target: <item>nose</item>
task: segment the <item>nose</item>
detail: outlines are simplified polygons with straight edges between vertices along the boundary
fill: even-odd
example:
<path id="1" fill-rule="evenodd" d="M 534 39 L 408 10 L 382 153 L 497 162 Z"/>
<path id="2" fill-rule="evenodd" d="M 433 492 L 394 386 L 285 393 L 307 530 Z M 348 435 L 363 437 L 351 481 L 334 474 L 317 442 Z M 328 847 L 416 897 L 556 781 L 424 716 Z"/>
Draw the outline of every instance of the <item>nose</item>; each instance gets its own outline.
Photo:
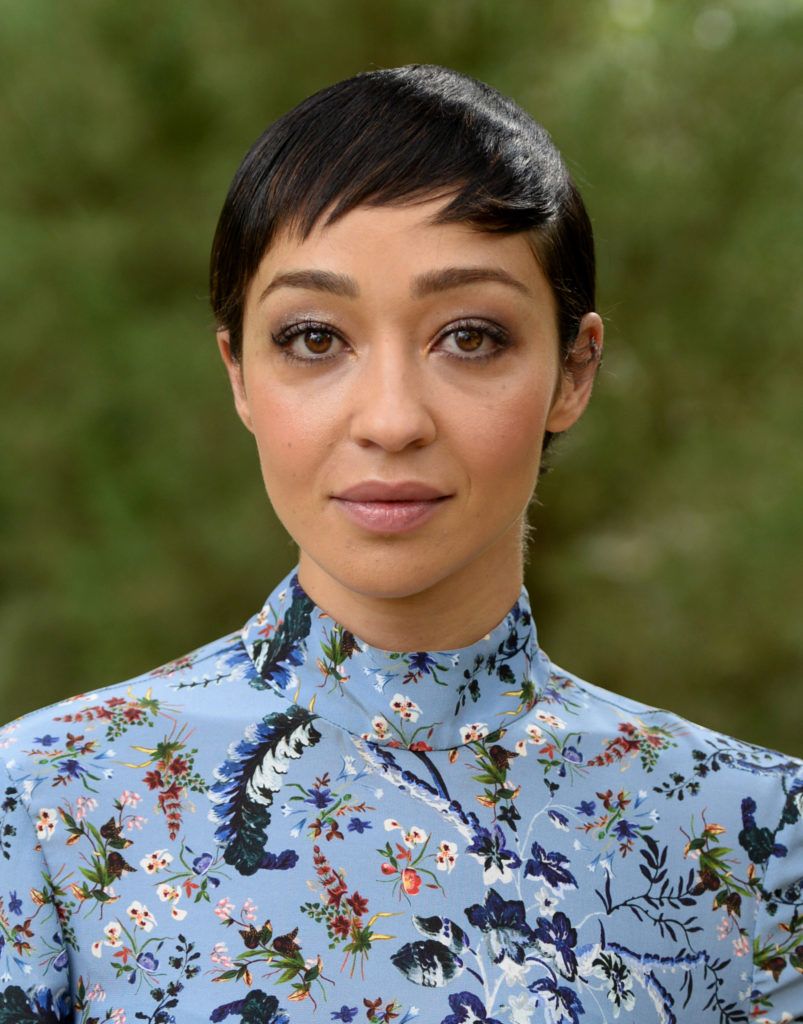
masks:
<path id="1" fill-rule="evenodd" d="M 427 387 L 426 358 L 411 348 L 409 338 L 378 338 L 364 357 L 364 364 L 354 378 L 350 400 L 352 404 L 351 437 L 358 445 L 365 446 L 374 444 L 390 452 L 402 451 L 409 446 L 422 447 L 432 443 L 438 433 Z"/>

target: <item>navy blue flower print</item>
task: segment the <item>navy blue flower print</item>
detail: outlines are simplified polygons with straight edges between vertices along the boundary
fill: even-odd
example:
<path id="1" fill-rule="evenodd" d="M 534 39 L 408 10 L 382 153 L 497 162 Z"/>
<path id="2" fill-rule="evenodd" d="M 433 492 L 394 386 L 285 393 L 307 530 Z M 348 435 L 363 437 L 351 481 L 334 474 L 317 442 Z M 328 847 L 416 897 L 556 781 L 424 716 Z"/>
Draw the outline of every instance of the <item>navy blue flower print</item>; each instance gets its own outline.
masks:
<path id="1" fill-rule="evenodd" d="M 538 842 L 534 841 L 531 848 L 531 857 L 526 863 L 524 870 L 525 877 L 536 879 L 541 879 L 557 894 L 562 893 L 564 889 L 577 886 L 577 882 L 573 874 L 565 867 L 569 862 L 568 858 L 559 852 L 546 852 Z"/>

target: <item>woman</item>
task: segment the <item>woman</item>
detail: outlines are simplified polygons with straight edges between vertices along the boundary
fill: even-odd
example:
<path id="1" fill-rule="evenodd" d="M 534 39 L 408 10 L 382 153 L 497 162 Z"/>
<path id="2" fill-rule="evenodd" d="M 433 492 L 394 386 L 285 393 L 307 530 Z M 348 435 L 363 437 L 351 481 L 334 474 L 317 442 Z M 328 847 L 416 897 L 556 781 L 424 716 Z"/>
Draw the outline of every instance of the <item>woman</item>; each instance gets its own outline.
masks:
<path id="1" fill-rule="evenodd" d="M 730 1022 L 803 1020 L 803 764 L 606 691 L 557 666 L 541 651 L 522 575 L 526 513 L 549 441 L 583 414 L 601 358 L 604 326 L 594 309 L 594 242 L 582 201 L 547 133 L 513 103 L 481 83 L 445 68 L 416 65 L 362 74 L 316 93 L 270 127 L 247 154 L 230 187 L 212 248 L 211 289 L 221 351 L 239 416 L 255 437 L 268 497 L 299 549 L 298 563 L 240 630 L 144 675 L 33 713 L 5 728 L 0 1021 L 425 1022 L 429 1024 L 634 1021 Z"/>

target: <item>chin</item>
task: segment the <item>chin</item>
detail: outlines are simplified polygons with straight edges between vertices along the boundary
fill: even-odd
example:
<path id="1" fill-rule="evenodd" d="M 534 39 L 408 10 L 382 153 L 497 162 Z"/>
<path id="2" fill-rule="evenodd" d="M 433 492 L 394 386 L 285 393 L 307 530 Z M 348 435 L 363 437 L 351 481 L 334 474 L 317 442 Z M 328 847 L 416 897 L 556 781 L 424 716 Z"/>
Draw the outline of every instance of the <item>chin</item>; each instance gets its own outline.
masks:
<path id="1" fill-rule="evenodd" d="M 419 546 L 416 552 L 410 544 L 385 545 L 384 550 L 377 544 L 344 544 L 335 551 L 323 553 L 301 547 L 301 563 L 308 562 L 314 563 L 310 575 L 322 573 L 337 581 L 339 585 L 365 597 L 377 600 L 402 599 L 427 591 L 460 569 L 464 561 L 453 558 L 444 558 L 444 546 L 442 542 Z"/>

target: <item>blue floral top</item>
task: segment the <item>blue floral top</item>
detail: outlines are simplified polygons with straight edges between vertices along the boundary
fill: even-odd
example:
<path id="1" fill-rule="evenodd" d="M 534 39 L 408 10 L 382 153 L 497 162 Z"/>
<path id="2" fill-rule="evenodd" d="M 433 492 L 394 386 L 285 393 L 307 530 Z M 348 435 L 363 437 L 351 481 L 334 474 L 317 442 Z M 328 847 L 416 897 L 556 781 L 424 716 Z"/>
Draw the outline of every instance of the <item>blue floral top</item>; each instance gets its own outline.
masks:
<path id="1" fill-rule="evenodd" d="M 593 685 L 559 667 L 540 649 L 525 587 L 504 620 L 474 644 L 451 651 L 387 652 L 363 642 L 310 601 L 292 570 L 243 628 L 142 676 L 35 711 L 0 731 L 3 779 L 0 788 L 0 1023 L 163 1024 L 304 1024 L 366 1022 L 390 1024 L 595 1024 L 617 1020 L 711 1024 L 803 1021 L 803 761 L 737 740 Z"/>

